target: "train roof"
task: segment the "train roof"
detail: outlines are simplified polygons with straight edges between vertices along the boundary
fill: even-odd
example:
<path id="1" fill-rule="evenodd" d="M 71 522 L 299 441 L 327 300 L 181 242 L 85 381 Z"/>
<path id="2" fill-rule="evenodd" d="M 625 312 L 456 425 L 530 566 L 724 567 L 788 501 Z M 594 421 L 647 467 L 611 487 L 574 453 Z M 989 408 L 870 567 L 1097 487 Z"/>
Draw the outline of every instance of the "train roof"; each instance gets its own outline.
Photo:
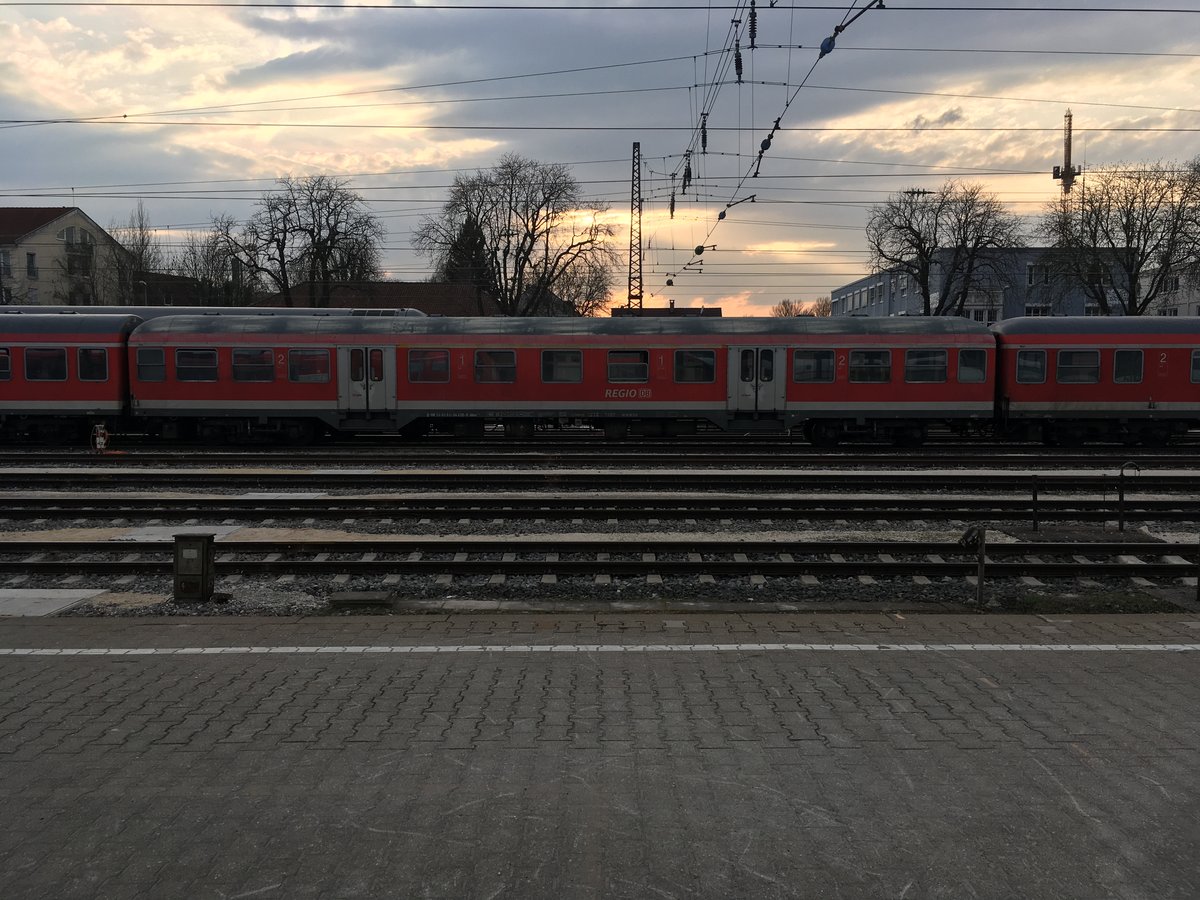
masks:
<path id="1" fill-rule="evenodd" d="M 456 336 L 483 335 L 521 336 L 526 335 L 570 336 L 577 335 L 647 336 L 662 335 L 766 336 L 773 335 L 942 335 L 989 336 L 986 326 L 959 317 L 881 318 L 876 317 L 706 318 L 583 318 L 569 317 L 373 318 L 351 317 L 319 318 L 291 317 L 272 319 L 232 316 L 210 317 L 174 316 L 152 319 L 136 329 L 139 336 L 173 333 L 259 333 L 317 335 L 353 334 L 396 335 L 408 334 Z"/>
<path id="2" fill-rule="evenodd" d="M 143 320 L 137 316 L 92 315 L 84 314 L 73 315 L 49 314 L 25 314 L 0 317 L 0 341 L 12 337 L 22 337 L 63 334 L 125 335 L 131 333 Z"/>
<path id="3" fill-rule="evenodd" d="M 372 317 L 424 317 L 425 313 L 414 308 L 381 309 L 285 307 L 120 306 L 20 305 L 0 307 L 0 314 L 17 315 L 38 315 L 55 313 L 70 315 L 135 315 L 145 320 L 166 316 L 190 315 L 203 316 L 306 316 L 329 317 L 357 316 Z"/>
<path id="4" fill-rule="evenodd" d="M 1065 317 L 1024 317 L 1002 320 L 991 327 L 995 333 L 1008 336 L 1021 335 L 1085 335 L 1154 334 L 1175 335 L 1200 333 L 1200 320 L 1189 318 L 1154 316 L 1069 316 Z"/>

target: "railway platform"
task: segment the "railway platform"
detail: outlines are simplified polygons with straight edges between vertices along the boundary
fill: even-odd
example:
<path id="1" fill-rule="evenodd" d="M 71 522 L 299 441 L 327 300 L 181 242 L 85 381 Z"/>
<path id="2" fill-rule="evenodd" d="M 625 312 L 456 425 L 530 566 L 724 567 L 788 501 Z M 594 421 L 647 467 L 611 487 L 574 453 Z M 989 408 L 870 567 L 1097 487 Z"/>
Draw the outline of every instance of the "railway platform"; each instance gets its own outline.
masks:
<path id="1" fill-rule="evenodd" d="M 382 618 L 10 618 L 0 624 L 0 890 L 3 897 L 253 897 L 622 898 L 627 897 L 1180 898 L 1200 895 L 1195 839 L 1200 797 L 1200 614 L 1127 616 L 862 614 L 428 614 Z"/>

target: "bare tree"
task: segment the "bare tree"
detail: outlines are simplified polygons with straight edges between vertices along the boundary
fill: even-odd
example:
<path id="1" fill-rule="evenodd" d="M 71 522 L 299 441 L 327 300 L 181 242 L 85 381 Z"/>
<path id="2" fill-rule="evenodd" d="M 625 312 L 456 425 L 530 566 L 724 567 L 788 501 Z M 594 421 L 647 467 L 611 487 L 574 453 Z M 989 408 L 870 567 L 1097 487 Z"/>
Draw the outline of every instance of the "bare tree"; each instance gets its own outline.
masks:
<path id="1" fill-rule="evenodd" d="M 805 314 L 806 305 L 800 301 L 789 299 L 783 299 L 772 307 L 770 314 L 773 317 L 793 317 Z"/>
<path id="2" fill-rule="evenodd" d="M 538 162 L 507 153 L 494 169 L 477 171 L 474 175 L 456 177 L 449 198 L 439 215 L 426 218 L 414 233 L 414 248 L 433 260 L 437 271 L 449 274 L 461 266 L 462 256 L 470 250 L 475 283 L 493 294 L 503 314 L 514 316 L 543 314 L 556 296 L 576 303 L 579 314 L 597 309 L 599 287 L 605 280 L 601 273 L 612 268 L 617 259 L 610 243 L 615 230 L 601 219 L 607 206 L 585 200 L 577 183 L 565 165 Z M 580 293 L 576 287 L 592 285 Z"/>
<path id="3" fill-rule="evenodd" d="M 143 201 L 139 200 L 124 224 L 110 224 L 109 232 L 121 249 L 108 254 L 109 271 L 103 274 L 109 290 L 124 306 L 147 301 L 145 275 L 162 271 L 166 265 L 166 255 L 161 241 L 155 232 Z"/>
<path id="4" fill-rule="evenodd" d="M 1046 258 L 1055 273 L 1080 286 L 1088 298 L 1096 303 L 1104 314 L 1143 315 L 1172 287 L 1174 278 L 1195 269 L 1200 255 L 1200 156 L 1183 167 L 1161 163 L 1104 167 L 1087 172 L 1086 180 L 1048 208 L 1039 230 L 1053 250 Z"/>
<path id="5" fill-rule="evenodd" d="M 219 234 L 215 229 L 202 233 L 188 232 L 180 249 L 172 255 L 169 267 L 172 273 L 189 279 L 195 282 L 198 302 L 204 306 L 242 305 L 249 297 L 244 291 L 239 291 L 233 275 L 230 258 L 223 248 Z"/>
<path id="6" fill-rule="evenodd" d="M 905 273 L 911 278 L 922 298 L 924 315 L 960 315 L 970 292 L 987 282 L 1002 277 L 1005 269 L 998 251 L 1018 245 L 1021 237 L 1020 219 L 1007 212 L 995 196 L 984 192 L 981 186 L 950 181 L 935 191 L 902 191 L 872 209 L 866 231 L 873 270 Z"/>
<path id="7" fill-rule="evenodd" d="M 556 283 L 553 292 L 557 297 L 570 304 L 579 316 L 593 316 L 602 315 L 610 306 L 612 299 L 611 293 L 614 283 L 613 269 L 594 257 L 587 257 L 568 267 Z"/>
<path id="8" fill-rule="evenodd" d="M 125 224 L 112 226 L 110 233 L 126 250 L 131 260 L 131 264 L 137 272 L 144 273 L 159 272 L 166 266 L 166 255 L 161 241 L 152 225 L 143 201 L 139 199 Z"/>
<path id="9" fill-rule="evenodd" d="M 832 301 L 830 296 L 826 295 L 818 298 L 806 307 L 807 313 L 815 317 L 828 317 L 832 315 Z"/>
<path id="10" fill-rule="evenodd" d="M 320 175 L 300 178 L 285 177 L 277 180 L 278 190 L 262 195 L 251 218 L 241 225 L 226 215 L 214 220 L 214 229 L 225 252 L 240 261 L 248 281 L 261 280 L 281 294 L 285 306 L 294 306 L 293 286 L 306 280 L 310 285 L 312 306 L 329 306 L 333 283 L 370 280 L 379 277 L 381 244 L 385 233 L 377 218 L 366 211 L 365 200 L 347 187 L 347 181 Z"/>

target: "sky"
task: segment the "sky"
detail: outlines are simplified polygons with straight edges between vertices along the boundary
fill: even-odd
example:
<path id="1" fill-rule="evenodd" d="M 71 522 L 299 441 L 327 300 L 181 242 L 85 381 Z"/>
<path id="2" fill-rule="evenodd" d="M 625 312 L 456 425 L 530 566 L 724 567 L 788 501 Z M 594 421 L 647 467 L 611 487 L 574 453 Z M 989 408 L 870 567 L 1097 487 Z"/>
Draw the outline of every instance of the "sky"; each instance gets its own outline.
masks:
<path id="1" fill-rule="evenodd" d="M 122 225 L 140 200 L 167 251 L 223 213 L 244 220 L 277 177 L 323 174 L 346 180 L 386 226 L 385 277 L 425 281 L 431 263 L 411 250 L 412 231 L 443 204 L 454 178 L 495 164 L 505 152 L 568 166 L 587 198 L 606 204 L 623 255 L 630 241 L 633 142 L 641 144 L 643 305 L 720 306 L 726 315 L 765 315 L 783 298 L 808 303 L 869 272 L 864 229 L 871 207 L 899 191 L 937 188 L 950 179 L 982 184 L 1031 225 L 1061 191 L 1050 170 L 1062 162 L 1064 113 L 1074 111 L 1074 163 L 1087 169 L 1124 163 L 1190 160 L 1199 154 L 1200 3 L 946 2 L 756 2 L 753 40 L 750 1 L 704 2 L 375 0 L 338 4 L 205 2 L 45 3 L 0 1 L 0 206 L 79 206 L 101 226 Z M 613 299 L 626 303 L 628 279 L 621 269 Z M 821 57 L 819 46 L 845 22 L 832 51 Z"/>

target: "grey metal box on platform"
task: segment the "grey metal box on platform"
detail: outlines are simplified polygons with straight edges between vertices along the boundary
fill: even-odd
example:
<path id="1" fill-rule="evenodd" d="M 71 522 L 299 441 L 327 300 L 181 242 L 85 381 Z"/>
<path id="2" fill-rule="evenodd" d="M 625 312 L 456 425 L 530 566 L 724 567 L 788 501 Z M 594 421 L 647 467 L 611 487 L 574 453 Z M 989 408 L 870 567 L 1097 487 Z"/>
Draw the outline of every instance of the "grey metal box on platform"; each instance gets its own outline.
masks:
<path id="1" fill-rule="evenodd" d="M 206 602 L 212 599 L 215 585 L 215 563 L 214 534 L 176 534 L 174 538 L 174 599 L 178 602 Z"/>

